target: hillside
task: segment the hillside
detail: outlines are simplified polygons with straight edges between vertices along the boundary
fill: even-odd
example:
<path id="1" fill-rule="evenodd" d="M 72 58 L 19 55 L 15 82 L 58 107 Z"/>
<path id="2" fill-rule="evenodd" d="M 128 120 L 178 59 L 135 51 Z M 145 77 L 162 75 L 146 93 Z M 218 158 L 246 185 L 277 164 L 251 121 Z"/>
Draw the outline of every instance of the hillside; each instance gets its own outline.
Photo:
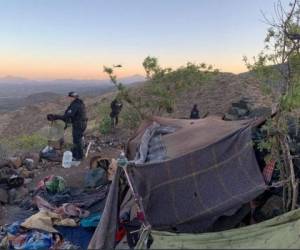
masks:
<path id="1" fill-rule="evenodd" d="M 201 112 L 204 113 L 216 114 L 225 113 L 229 108 L 231 103 L 237 101 L 243 97 L 248 97 L 253 107 L 266 106 L 271 106 L 271 101 L 262 95 L 258 82 L 252 77 L 245 75 L 237 75 L 229 73 L 219 73 L 215 80 L 211 83 L 202 85 L 195 89 L 188 90 L 178 96 L 178 103 L 174 113 L 165 115 L 178 118 L 187 117 L 193 104 L 197 103 Z M 69 100 L 64 97 L 59 97 L 42 103 L 36 103 L 25 107 L 16 111 L 3 113 L 0 117 L 0 134 L 1 138 L 15 136 L 22 134 L 31 134 L 37 132 L 47 125 L 46 114 L 51 113 L 62 113 L 67 106 Z M 87 106 L 88 114 L 90 122 L 90 130 L 95 124 L 95 119 L 99 120 L 98 110 L 100 105 L 108 105 L 110 99 L 114 96 L 114 92 L 110 92 L 103 95 L 85 97 L 83 98 Z M 40 101 L 47 97 L 47 92 L 29 97 L 28 100 Z M 138 94 L 143 93 L 143 84 L 132 85 L 132 90 Z M 49 95 L 52 97 L 58 97 L 54 95 Z"/>
<path id="2" fill-rule="evenodd" d="M 198 104 L 199 109 L 203 113 L 209 112 L 209 114 L 223 114 L 227 112 L 231 104 L 232 103 L 238 101 L 242 98 L 245 97 L 249 99 L 249 104 L 254 108 L 264 106 L 271 106 L 272 102 L 269 98 L 263 95 L 258 82 L 255 78 L 251 77 L 245 77 L 241 75 L 237 75 L 229 73 L 220 73 L 216 78 L 214 82 L 208 85 L 204 85 L 197 89 L 184 93 L 178 97 L 178 106 L 176 112 L 171 116 L 180 117 L 187 117 L 191 108 L 193 104 Z"/>

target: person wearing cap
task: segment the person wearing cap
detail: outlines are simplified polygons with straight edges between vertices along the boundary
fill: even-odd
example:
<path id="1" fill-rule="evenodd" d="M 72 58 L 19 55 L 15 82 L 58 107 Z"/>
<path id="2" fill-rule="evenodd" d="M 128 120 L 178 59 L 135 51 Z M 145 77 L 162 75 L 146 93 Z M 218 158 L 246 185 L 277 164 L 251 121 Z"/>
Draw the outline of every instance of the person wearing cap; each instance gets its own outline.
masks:
<path id="1" fill-rule="evenodd" d="M 74 160 L 78 161 L 82 160 L 84 154 L 83 153 L 83 134 L 87 126 L 87 121 L 86 110 L 84 102 L 80 99 L 79 100 L 79 95 L 75 92 L 69 92 L 67 97 L 71 98 L 71 102 L 69 106 L 63 115 L 49 114 L 47 115 L 47 119 L 50 121 L 59 120 L 63 120 L 66 124 L 72 124 L 72 129 L 73 145 L 72 152 Z"/>

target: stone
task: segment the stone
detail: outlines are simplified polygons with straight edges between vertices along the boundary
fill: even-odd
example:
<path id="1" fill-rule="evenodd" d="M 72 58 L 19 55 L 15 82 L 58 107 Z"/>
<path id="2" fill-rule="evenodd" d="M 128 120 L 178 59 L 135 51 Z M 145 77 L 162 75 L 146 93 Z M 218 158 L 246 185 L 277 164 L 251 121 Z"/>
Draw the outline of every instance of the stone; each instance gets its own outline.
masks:
<path id="1" fill-rule="evenodd" d="M 248 110 L 249 108 L 248 109 L 248 105 L 246 101 L 247 100 L 240 100 L 239 102 L 233 103 L 232 102 L 232 107 L 235 107 L 240 109 L 244 109 Z"/>
<path id="2" fill-rule="evenodd" d="M 20 157 L 11 157 L 10 156 L 9 161 L 13 166 L 15 168 L 20 168 L 22 165 L 22 161 Z"/>
<path id="3" fill-rule="evenodd" d="M 23 201 L 25 197 L 29 194 L 29 190 L 23 186 L 22 187 L 16 188 L 9 190 L 9 204 L 14 205 L 18 204 Z"/>
<path id="4" fill-rule="evenodd" d="M 250 118 L 261 117 L 266 117 L 270 116 L 272 112 L 271 108 L 265 107 L 258 107 L 260 108 L 256 108 L 252 110 L 251 111 L 249 115 Z"/>
<path id="5" fill-rule="evenodd" d="M 27 158 L 23 161 L 23 165 L 28 169 L 26 170 L 30 170 L 30 171 L 36 168 L 36 165 L 33 159 Z"/>
<path id="6" fill-rule="evenodd" d="M 240 119 L 236 116 L 231 114 L 226 113 L 224 117 L 224 120 L 227 121 L 232 121 Z"/>
<path id="7" fill-rule="evenodd" d="M 34 173 L 33 172 L 28 170 L 25 168 L 20 172 L 20 176 L 24 178 L 33 178 L 34 177 Z"/>
<path id="8" fill-rule="evenodd" d="M 243 117 L 248 115 L 249 114 L 249 110 L 245 109 L 237 108 L 237 112 L 239 116 L 239 117 Z"/>
<path id="9" fill-rule="evenodd" d="M 8 195 L 7 190 L 0 188 L 0 203 L 2 203 L 7 204 L 8 202 Z"/>
<path id="10" fill-rule="evenodd" d="M 32 178 L 25 178 L 24 180 L 24 184 L 27 185 L 31 183 L 32 182 Z"/>

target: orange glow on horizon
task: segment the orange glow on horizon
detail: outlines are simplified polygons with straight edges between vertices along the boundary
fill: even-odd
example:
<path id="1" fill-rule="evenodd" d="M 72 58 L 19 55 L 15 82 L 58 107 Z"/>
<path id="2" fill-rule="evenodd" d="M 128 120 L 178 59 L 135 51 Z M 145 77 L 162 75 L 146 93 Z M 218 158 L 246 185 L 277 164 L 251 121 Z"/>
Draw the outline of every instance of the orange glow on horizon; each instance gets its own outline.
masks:
<path id="1" fill-rule="evenodd" d="M 47 67 L 38 65 L 8 65 L 10 64 L 3 65 L 0 61 L 0 76 L 2 77 L 10 75 L 11 76 L 22 77 L 30 79 L 82 79 L 82 80 L 87 79 L 107 79 L 107 74 L 103 72 L 103 66 L 93 67 L 94 68 L 88 67 L 67 67 L 69 66 L 61 67 L 55 67 L 51 66 Z M 131 76 L 137 74 L 141 75 L 145 75 L 143 68 L 127 68 L 129 69 L 122 68 L 118 68 L 114 70 L 118 78 L 119 77 L 126 77 Z"/>
<path id="2" fill-rule="evenodd" d="M 58 63 L 54 60 L 33 60 L 33 58 L 29 58 L 15 59 L 19 57 L 11 57 L 6 60 L 0 60 L 0 75 L 1 77 L 9 75 L 19 77 L 23 77 L 31 79 L 49 79 L 47 80 L 56 79 L 106 79 L 107 75 L 103 71 L 103 65 L 100 63 L 96 63 L 95 60 L 72 61 L 62 60 Z M 247 70 L 243 62 L 237 63 L 224 59 L 217 64 L 211 64 L 217 69 L 223 72 L 241 73 Z M 117 77 L 128 77 L 136 74 L 145 75 L 145 72 L 142 66 L 142 63 L 133 63 L 129 65 L 123 64 L 123 68 L 116 68 L 115 71 Z M 187 63 L 175 64 L 171 62 L 167 66 L 168 62 L 161 62 L 162 67 L 170 67 L 174 69 L 178 68 L 180 65 L 184 65 Z M 110 66 L 110 63 L 105 65 Z"/>

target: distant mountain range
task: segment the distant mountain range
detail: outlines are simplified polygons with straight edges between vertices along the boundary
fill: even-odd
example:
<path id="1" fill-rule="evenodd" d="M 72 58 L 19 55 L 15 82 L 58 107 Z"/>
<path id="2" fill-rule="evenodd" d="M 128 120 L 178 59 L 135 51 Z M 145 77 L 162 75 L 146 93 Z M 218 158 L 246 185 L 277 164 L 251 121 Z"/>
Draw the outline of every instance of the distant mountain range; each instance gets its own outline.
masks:
<path id="1" fill-rule="evenodd" d="M 114 87 L 112 83 L 107 79 L 101 80 L 88 80 L 68 79 L 46 80 L 33 80 L 19 77 L 11 76 L 8 76 L 0 78 L 0 98 L 23 98 L 29 95 L 42 92 L 52 92 L 58 94 L 65 94 L 70 91 L 76 91 L 82 94 L 98 94 L 104 90 L 112 89 Z M 121 78 L 118 80 L 124 84 L 128 84 L 145 81 L 145 77 L 140 75 L 135 75 L 127 77 Z"/>
<path id="2" fill-rule="evenodd" d="M 8 76 L 0 78 L 0 112 L 14 110 L 27 105 L 40 103 L 40 102 L 53 100 L 58 97 L 66 94 L 71 91 L 76 91 L 82 96 L 95 96 L 103 94 L 113 90 L 116 87 L 108 80 L 88 80 L 66 79 L 61 79 L 44 81 L 32 80 L 24 78 L 11 76 Z M 134 75 L 132 76 L 118 79 L 124 84 L 129 85 L 146 81 L 144 76 L 138 75 Z"/>
<path id="3" fill-rule="evenodd" d="M 7 76 L 3 77 L 0 77 L 0 84 L 29 84 L 27 83 L 34 84 L 44 84 L 48 85 L 65 84 L 85 84 L 89 85 L 102 84 L 107 84 L 109 83 L 109 79 L 100 79 L 102 80 L 94 79 L 87 79 L 83 80 L 75 79 L 65 79 L 45 80 L 34 80 L 20 77 L 12 76 Z M 134 82 L 137 82 L 145 80 L 145 77 L 141 75 L 131 75 L 133 76 L 124 77 L 119 79 L 122 83 L 126 84 Z"/>

